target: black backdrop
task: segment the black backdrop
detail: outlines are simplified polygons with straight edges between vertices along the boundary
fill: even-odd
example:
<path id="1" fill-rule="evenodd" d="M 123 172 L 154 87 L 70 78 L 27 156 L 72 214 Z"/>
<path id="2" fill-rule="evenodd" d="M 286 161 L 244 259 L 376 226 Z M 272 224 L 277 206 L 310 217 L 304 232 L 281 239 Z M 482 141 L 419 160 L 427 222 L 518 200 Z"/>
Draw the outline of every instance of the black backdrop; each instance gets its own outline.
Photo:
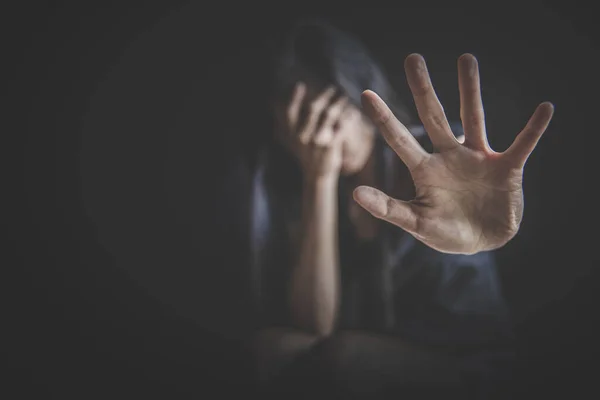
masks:
<path id="1" fill-rule="evenodd" d="M 412 51 L 425 55 L 438 93 L 450 117 L 459 118 L 455 60 L 463 52 L 473 52 L 480 60 L 490 141 L 495 150 L 505 149 L 539 102 L 550 99 L 556 106 L 555 119 L 525 168 L 526 211 L 521 233 L 499 253 L 506 293 L 516 317 L 525 379 L 521 384 L 548 389 L 558 383 L 572 389 L 593 373 L 597 271 L 594 188 L 597 164 L 591 152 L 597 140 L 598 43 L 589 10 L 540 2 L 527 8 L 485 4 L 474 7 L 456 3 L 440 7 L 397 2 L 387 8 L 328 4 L 310 9 L 254 6 L 216 8 L 193 2 L 175 1 L 124 4 L 46 2 L 5 11 L 5 55 L 12 68 L 7 80 L 9 107 L 4 137 L 19 140 L 13 152 L 11 140 L 6 146 L 24 196 L 13 196 L 21 213 L 8 209 L 12 241 L 8 241 L 21 263 L 5 262 L 6 271 L 18 273 L 7 280 L 7 326 L 16 334 L 5 345 L 23 397 L 32 391 L 65 397 L 94 398 L 116 393 L 177 395 L 202 393 L 211 383 L 228 390 L 245 366 L 234 343 L 215 346 L 239 327 L 241 298 L 236 295 L 237 270 L 219 265 L 215 249 L 225 244 L 205 236 L 211 220 L 210 193 L 229 154 L 227 147 L 239 139 L 234 132 L 248 131 L 242 122 L 254 113 L 261 94 L 257 83 L 265 76 L 260 67 L 261 43 L 298 12 L 331 17 L 360 34 L 386 66 L 401 93 L 406 93 L 401 60 Z"/>

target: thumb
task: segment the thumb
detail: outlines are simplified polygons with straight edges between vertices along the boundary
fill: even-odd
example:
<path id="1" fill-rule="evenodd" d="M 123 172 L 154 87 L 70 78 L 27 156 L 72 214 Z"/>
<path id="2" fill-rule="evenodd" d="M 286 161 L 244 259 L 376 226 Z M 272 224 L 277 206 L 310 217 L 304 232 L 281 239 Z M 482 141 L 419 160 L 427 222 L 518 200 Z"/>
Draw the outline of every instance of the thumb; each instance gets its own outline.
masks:
<path id="1" fill-rule="evenodd" d="M 354 200 L 366 210 L 371 213 L 374 217 L 384 220 L 397 226 L 411 233 L 416 233 L 418 223 L 418 217 L 411 203 L 391 198 L 391 197 L 377 189 L 367 186 L 359 186 L 354 190 L 353 195 Z"/>

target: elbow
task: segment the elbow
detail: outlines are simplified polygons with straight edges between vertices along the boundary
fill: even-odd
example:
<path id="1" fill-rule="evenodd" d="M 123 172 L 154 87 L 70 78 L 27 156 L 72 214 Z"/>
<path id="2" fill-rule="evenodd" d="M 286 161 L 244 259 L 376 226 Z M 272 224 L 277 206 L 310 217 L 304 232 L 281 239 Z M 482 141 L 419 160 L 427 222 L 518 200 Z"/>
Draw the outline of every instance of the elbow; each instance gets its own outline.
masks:
<path id="1" fill-rule="evenodd" d="M 333 334 L 334 330 L 334 328 L 333 324 L 323 324 L 323 325 L 315 327 L 313 334 L 319 338 L 320 339 L 325 339 L 329 337 Z"/>
<path id="2" fill-rule="evenodd" d="M 324 339 L 330 337 L 334 333 L 335 327 L 333 321 L 322 321 L 318 322 L 313 319 L 302 319 L 298 318 L 294 321 L 297 328 L 318 339 Z"/>
<path id="3" fill-rule="evenodd" d="M 314 306 L 312 301 L 302 298 L 292 296 L 290 299 L 291 322 L 299 329 L 311 335 L 321 338 L 326 338 L 332 335 L 336 327 L 336 309 L 333 305 L 322 307 Z"/>
<path id="4" fill-rule="evenodd" d="M 310 326 L 312 334 L 315 335 L 321 339 L 329 338 L 334 333 L 336 326 L 336 316 L 334 310 L 327 310 L 331 312 L 322 312 L 317 315 L 313 315 Z"/>

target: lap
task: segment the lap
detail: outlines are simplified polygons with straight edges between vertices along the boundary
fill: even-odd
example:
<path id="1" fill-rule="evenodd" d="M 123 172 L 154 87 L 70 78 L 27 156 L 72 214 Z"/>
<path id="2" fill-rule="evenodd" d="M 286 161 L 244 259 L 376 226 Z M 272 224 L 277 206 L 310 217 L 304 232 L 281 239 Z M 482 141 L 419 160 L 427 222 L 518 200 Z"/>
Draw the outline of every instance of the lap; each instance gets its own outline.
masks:
<path id="1" fill-rule="evenodd" d="M 461 390 L 461 373 L 458 359 L 450 354 L 416 345 L 393 336 L 354 331 L 341 331 L 325 339 L 319 340 L 314 337 L 306 337 L 300 332 L 280 330 L 262 335 L 262 339 L 276 338 L 270 347 L 271 351 L 285 350 L 279 356 L 286 358 L 285 351 L 293 347 L 295 352 L 291 358 L 288 351 L 287 358 L 288 362 L 272 374 L 272 384 L 281 396 L 284 389 L 287 399 L 291 395 L 312 397 L 334 393 L 352 397 L 361 393 L 380 396 L 389 392 L 395 395 L 404 394 L 414 389 L 421 395 L 434 392 L 446 395 L 453 390 Z"/>
<path id="2" fill-rule="evenodd" d="M 455 356 L 438 350 L 416 345 L 397 337 L 365 332 L 345 331 L 332 338 L 322 350 L 326 353 L 326 357 L 329 361 L 333 370 L 344 379 L 364 380 L 367 376 L 379 380 L 392 379 L 396 382 L 441 382 L 451 383 L 460 381 L 460 374 L 456 367 L 458 360 Z"/>
<path id="3" fill-rule="evenodd" d="M 308 351 L 319 340 L 316 336 L 291 328 L 276 327 L 262 330 L 257 332 L 254 336 L 252 342 L 252 350 L 254 357 L 257 378 L 260 382 L 264 382 L 268 381 L 292 364 L 298 356 Z"/>
<path id="4" fill-rule="evenodd" d="M 413 389 L 421 395 L 436 393 L 448 395 L 450 391 L 461 391 L 462 379 L 459 361 L 456 357 L 436 349 L 431 349 L 408 342 L 399 337 L 364 332 L 346 331 L 340 333 L 322 347 L 334 386 L 343 393 L 349 395 L 371 394 L 376 393 L 380 396 L 385 394 L 400 395 L 414 394 Z"/>

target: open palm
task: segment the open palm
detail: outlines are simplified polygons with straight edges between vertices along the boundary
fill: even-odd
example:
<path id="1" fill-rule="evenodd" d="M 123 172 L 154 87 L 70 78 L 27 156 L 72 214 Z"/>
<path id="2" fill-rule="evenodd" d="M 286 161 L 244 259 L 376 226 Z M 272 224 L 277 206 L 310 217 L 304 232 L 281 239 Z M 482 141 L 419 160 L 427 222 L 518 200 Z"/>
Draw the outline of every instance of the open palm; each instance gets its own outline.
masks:
<path id="1" fill-rule="evenodd" d="M 365 91 L 362 96 L 363 106 L 367 114 L 380 129 L 385 139 L 409 169 L 416 188 L 416 197 L 410 201 L 397 200 L 372 187 L 360 186 L 354 192 L 354 199 L 374 216 L 399 226 L 427 245 L 439 251 L 450 253 L 472 254 L 501 247 L 514 237 L 519 228 L 523 210 L 522 176 L 525 163 L 552 118 L 553 106 L 548 102 L 540 104 L 527 124 L 507 150 L 501 153 L 493 151 L 489 146 L 486 135 L 477 61 L 473 55 L 465 54 L 458 59 L 461 117 L 465 136 L 463 144 L 454 137 L 442 107 L 435 93 L 423 57 L 413 53 L 405 61 L 407 79 L 417 107 L 418 113 L 436 151 L 432 154 L 425 151 L 402 123 L 396 119 L 386 104 L 373 91 Z"/>

